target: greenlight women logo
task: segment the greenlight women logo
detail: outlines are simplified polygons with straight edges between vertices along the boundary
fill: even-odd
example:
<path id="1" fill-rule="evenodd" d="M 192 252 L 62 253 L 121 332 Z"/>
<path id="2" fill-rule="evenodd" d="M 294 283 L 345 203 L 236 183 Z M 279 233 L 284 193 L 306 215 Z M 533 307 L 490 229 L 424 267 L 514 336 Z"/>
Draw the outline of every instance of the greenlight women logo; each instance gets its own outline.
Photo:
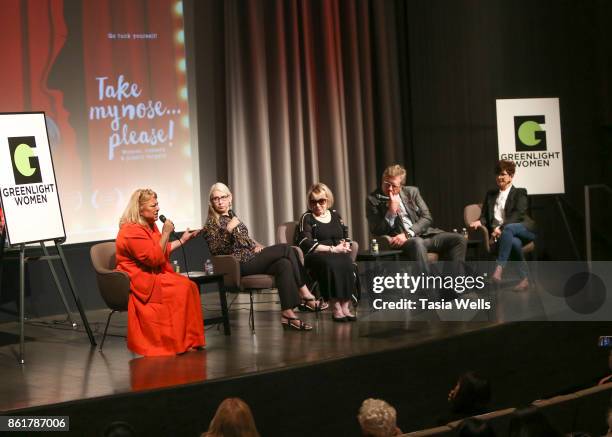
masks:
<path id="1" fill-rule="evenodd" d="M 547 151 L 546 133 L 542 126 L 545 122 L 545 115 L 533 115 L 531 116 L 515 116 L 514 121 L 515 139 L 516 151 Z"/>
<path id="2" fill-rule="evenodd" d="M 42 181 L 38 158 L 35 153 L 36 146 L 35 137 L 31 136 L 27 137 L 9 137 L 8 139 L 13 170 L 16 185 L 37 183 L 41 183 Z"/>

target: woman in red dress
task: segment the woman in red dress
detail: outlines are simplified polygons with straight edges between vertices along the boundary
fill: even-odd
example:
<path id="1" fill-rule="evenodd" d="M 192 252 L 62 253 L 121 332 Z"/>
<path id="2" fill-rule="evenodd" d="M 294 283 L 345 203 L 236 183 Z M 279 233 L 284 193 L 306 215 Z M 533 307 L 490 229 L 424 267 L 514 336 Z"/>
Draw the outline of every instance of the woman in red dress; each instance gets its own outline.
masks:
<path id="1" fill-rule="evenodd" d="M 133 193 L 120 221 L 120 228 L 116 241 L 116 253 L 117 269 L 126 272 L 130 278 L 130 294 L 128 306 L 128 348 L 134 352 L 146 356 L 179 354 L 194 348 L 200 348 L 205 345 L 202 313 L 199 292 L 197 286 L 187 278 L 174 272 L 169 262 L 169 253 L 194 237 L 198 231 L 185 231 L 179 240 L 168 242 L 175 225 L 169 220 L 165 220 L 161 234 L 155 224 L 158 218 L 159 209 L 156 193 L 149 189 L 138 189 Z"/>

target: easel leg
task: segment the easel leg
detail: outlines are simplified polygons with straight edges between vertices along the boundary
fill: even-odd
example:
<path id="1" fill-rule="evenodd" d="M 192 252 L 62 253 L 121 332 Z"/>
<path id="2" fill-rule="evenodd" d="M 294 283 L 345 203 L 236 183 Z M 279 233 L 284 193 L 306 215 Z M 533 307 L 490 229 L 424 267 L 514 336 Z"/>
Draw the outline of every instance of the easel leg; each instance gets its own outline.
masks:
<path id="1" fill-rule="evenodd" d="M 20 320 L 20 364 L 25 364 L 25 344 L 24 346 L 25 338 L 24 324 L 25 312 L 24 310 L 25 306 L 25 245 L 21 243 L 20 248 L 20 285 L 19 296 L 20 306 L 19 310 Z"/>
<path id="2" fill-rule="evenodd" d="M 51 271 L 56 286 L 61 299 L 66 311 L 67 318 L 74 329 L 77 325 L 73 320 L 71 314 L 70 309 L 65 296 L 62 289 L 58 276 L 51 260 L 47 259 L 48 266 Z M 44 242 L 40 242 L 43 253 L 45 257 L 49 257 L 49 254 Z"/>
<path id="3" fill-rule="evenodd" d="M 570 228 L 565 211 L 561 203 L 560 195 L 555 195 L 555 199 L 561 215 L 568 235 L 575 257 L 578 261 L 580 258 L 579 252 L 577 246 Z"/>
<path id="4" fill-rule="evenodd" d="M 55 241 L 55 245 L 59 256 L 63 266 L 68 280 L 69 286 L 77 307 L 83 323 L 89 338 L 91 346 L 96 347 L 96 342 L 92 332 L 85 313 L 82 306 L 80 299 L 77 294 L 75 286 L 67 264 L 65 256 L 62 249 L 61 244 Z"/>

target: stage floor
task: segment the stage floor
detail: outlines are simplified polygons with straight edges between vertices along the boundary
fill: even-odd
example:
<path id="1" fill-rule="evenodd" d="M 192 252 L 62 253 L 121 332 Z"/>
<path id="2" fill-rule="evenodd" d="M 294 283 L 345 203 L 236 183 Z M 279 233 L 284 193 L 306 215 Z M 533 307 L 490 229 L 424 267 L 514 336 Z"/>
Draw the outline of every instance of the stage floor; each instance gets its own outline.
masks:
<path id="1" fill-rule="evenodd" d="M 401 349 L 491 327 L 493 322 L 389 322 L 359 321 L 355 323 L 333 323 L 329 309 L 317 315 L 313 313 L 301 313 L 304 319 L 313 324 L 314 328 L 311 332 L 284 331 L 281 326 L 277 293 L 266 293 L 257 295 L 255 309 L 256 332 L 252 333 L 248 323 L 248 295 L 227 294 L 229 302 L 235 299 L 230 308 L 232 336 L 225 336 L 220 325 L 206 327 L 206 350 L 190 352 L 180 356 L 143 358 L 132 353 L 127 349 L 125 340 L 127 313 L 114 314 L 103 351 L 91 347 L 82 325 L 75 329 L 52 318 L 32 320 L 26 324 L 26 342 L 25 365 L 18 364 L 18 323 L 0 324 L 0 408 L 3 412 L 76 400 L 99 397 L 239 376 L 289 367 L 303 366 L 325 361 L 395 349 Z M 100 342 L 108 310 L 96 310 L 87 313 L 96 341 Z M 218 308 L 217 294 L 203 294 L 204 315 L 216 313 Z"/>

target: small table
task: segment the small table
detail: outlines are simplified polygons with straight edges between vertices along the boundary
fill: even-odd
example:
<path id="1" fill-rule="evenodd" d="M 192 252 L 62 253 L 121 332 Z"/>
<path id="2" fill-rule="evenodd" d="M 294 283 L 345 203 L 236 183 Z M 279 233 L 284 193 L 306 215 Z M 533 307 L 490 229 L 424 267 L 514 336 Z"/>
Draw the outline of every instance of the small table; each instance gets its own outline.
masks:
<path id="1" fill-rule="evenodd" d="M 204 318 L 204 326 L 219 323 L 223 323 L 225 335 L 231 335 L 231 330 L 229 320 L 229 314 L 227 304 L 226 293 L 223 280 L 224 276 L 223 274 L 206 275 L 205 272 L 199 271 L 189 272 L 189 279 L 198 285 L 201 294 L 202 290 L 202 285 L 210 283 L 216 283 L 218 288 L 222 315 L 218 317 Z M 184 277 L 188 275 L 183 272 Z"/>
<path id="2" fill-rule="evenodd" d="M 392 260 L 399 261 L 402 250 L 382 250 L 377 253 L 373 253 L 369 251 L 359 251 L 357 254 L 356 261 L 369 261 Z"/>

